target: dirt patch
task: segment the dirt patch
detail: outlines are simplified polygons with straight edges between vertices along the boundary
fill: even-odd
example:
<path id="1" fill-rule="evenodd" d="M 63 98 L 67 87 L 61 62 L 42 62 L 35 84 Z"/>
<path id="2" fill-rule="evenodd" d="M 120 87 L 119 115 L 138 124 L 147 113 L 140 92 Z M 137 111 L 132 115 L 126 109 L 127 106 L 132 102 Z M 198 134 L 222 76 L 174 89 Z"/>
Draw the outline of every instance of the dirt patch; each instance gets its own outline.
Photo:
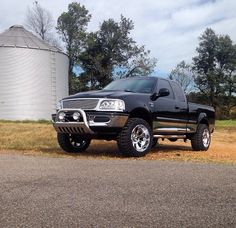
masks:
<path id="1" fill-rule="evenodd" d="M 212 136 L 212 142 L 210 147 L 208 151 L 204 152 L 195 152 L 191 150 L 191 145 L 190 140 L 186 143 L 180 141 L 174 142 L 176 143 L 171 143 L 166 140 L 160 143 L 160 145 L 153 149 L 151 153 L 147 155 L 147 158 L 154 159 L 161 159 L 167 159 L 182 160 L 186 161 L 190 160 L 207 162 L 210 161 L 217 162 L 236 163 L 236 130 L 221 130 L 215 132 Z"/>

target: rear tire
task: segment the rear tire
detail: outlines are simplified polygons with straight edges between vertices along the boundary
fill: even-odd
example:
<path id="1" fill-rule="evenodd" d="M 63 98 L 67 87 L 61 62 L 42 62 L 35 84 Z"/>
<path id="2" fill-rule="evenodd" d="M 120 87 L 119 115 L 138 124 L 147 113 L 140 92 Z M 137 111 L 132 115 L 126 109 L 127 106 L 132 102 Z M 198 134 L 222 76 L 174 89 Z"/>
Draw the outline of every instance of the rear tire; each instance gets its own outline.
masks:
<path id="1" fill-rule="evenodd" d="M 211 134 L 209 130 L 209 127 L 205 124 L 199 124 L 197 131 L 194 135 L 191 140 L 192 149 L 195 151 L 207 151 L 210 145 L 211 141 Z"/>
<path id="2" fill-rule="evenodd" d="M 72 153 L 79 153 L 86 150 L 89 146 L 91 141 L 91 139 L 87 139 L 79 135 L 62 133 L 58 133 L 57 136 L 58 142 L 60 146 L 65 152 Z"/>
<path id="3" fill-rule="evenodd" d="M 145 120 L 138 118 L 130 118 L 120 133 L 117 141 L 118 147 L 121 152 L 124 156 L 141 157 L 147 154 L 150 150 L 152 146 L 153 136 L 152 131 L 150 126 Z"/>

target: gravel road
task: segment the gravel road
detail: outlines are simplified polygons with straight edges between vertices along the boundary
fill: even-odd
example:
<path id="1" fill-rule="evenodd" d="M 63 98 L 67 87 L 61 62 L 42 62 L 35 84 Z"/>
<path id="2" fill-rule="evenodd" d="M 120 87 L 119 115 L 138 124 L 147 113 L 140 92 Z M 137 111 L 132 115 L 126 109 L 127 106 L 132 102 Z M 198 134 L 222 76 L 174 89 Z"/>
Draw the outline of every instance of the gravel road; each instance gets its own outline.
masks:
<path id="1" fill-rule="evenodd" d="M 0 227 L 120 227 L 224 227 L 236 227 L 236 166 L 230 165 L 183 162 L 153 161 L 141 161 L 132 159 L 108 160 L 65 158 L 58 158 L 34 156 L 12 155 L 0 155 Z"/>

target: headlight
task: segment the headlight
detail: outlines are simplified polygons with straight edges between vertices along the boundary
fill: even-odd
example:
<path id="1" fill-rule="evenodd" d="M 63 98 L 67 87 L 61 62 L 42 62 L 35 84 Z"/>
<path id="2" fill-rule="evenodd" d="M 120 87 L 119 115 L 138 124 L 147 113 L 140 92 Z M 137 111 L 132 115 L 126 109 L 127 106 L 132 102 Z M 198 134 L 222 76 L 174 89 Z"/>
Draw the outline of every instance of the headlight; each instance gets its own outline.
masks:
<path id="1" fill-rule="evenodd" d="M 99 106 L 99 109 L 102 110 L 117 111 L 121 111 L 125 110 L 125 104 L 123 100 L 115 99 L 104 99 L 106 100 L 102 100 Z"/>
<path id="2" fill-rule="evenodd" d="M 62 109 L 62 101 L 59 101 L 56 106 L 56 110 L 58 110 Z"/>
<path id="3" fill-rule="evenodd" d="M 78 119 L 79 121 L 80 116 L 81 116 L 79 112 L 74 112 L 73 115 L 73 119 L 77 121 Z"/>
<path id="4" fill-rule="evenodd" d="M 58 115 L 58 119 L 61 121 L 63 121 L 65 118 L 66 114 L 64 112 L 60 112 Z"/>

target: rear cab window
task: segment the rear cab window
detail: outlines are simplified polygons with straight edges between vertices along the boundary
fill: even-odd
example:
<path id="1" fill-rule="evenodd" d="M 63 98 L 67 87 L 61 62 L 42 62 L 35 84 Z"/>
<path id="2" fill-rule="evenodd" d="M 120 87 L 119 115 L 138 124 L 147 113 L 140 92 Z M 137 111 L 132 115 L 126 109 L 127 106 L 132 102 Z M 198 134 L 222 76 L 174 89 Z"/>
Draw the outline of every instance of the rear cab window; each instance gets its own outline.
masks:
<path id="1" fill-rule="evenodd" d="M 186 97 L 183 91 L 183 90 L 179 84 L 175 82 L 171 82 L 171 85 L 173 89 L 174 93 L 175 96 L 178 101 L 182 102 L 186 102 Z"/>

